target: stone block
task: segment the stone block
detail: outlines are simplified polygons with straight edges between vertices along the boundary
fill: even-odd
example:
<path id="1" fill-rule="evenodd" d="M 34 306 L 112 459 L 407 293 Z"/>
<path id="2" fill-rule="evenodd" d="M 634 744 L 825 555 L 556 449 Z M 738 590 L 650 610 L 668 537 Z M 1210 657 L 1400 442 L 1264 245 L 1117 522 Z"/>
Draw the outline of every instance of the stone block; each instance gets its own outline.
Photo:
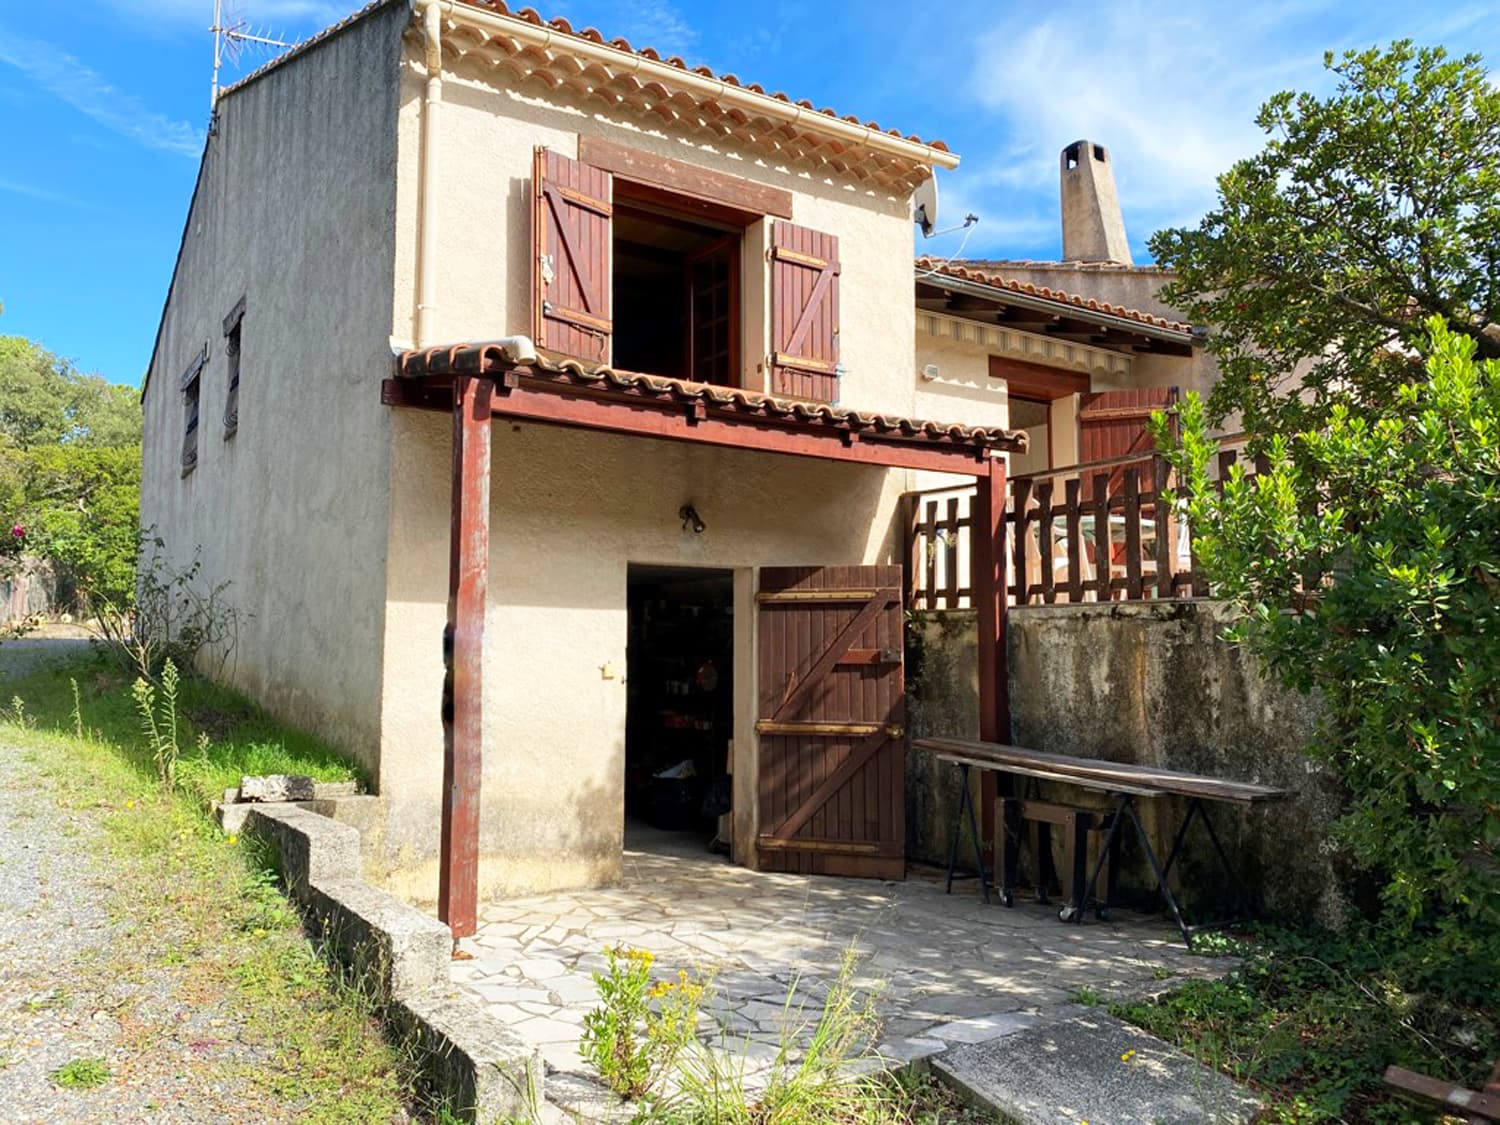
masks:
<path id="1" fill-rule="evenodd" d="M 353 828 L 294 805 L 252 805 L 244 823 L 244 832 L 271 840 L 279 858 L 279 873 L 293 898 L 306 907 L 312 886 L 358 879 L 361 871 L 359 832 Z"/>
<path id="2" fill-rule="evenodd" d="M 462 1120 L 487 1122 L 517 1119 L 530 1121 L 540 1114 L 543 1106 L 543 1065 L 539 1052 L 525 1044 L 506 1027 L 473 1002 L 445 988 L 434 988 L 395 1000 L 386 1015 L 397 1040 L 413 1048 L 424 1091 Z"/>
<path id="3" fill-rule="evenodd" d="M 1022 1125 L 1050 1125 L 1062 1121 L 1108 1122 L 1112 1125 L 1199 1125 L 1205 1121 L 1226 1125 L 1251 1121 L 1259 1108 L 1253 1096 L 1244 1088 L 1143 1031 L 1103 1014 L 1090 1014 L 1038 1024 L 977 1045 L 959 1047 L 930 1060 L 933 1074 L 970 1100 Z"/>
<path id="4" fill-rule="evenodd" d="M 452 939 L 448 926 L 394 897 L 355 878 L 313 884 L 305 906 L 315 925 L 342 965 L 346 966 L 372 997 L 382 1004 L 448 984 Z"/>
<path id="5" fill-rule="evenodd" d="M 277 802 L 314 800 L 316 795 L 314 779 L 301 775 L 274 774 L 256 777 L 243 777 L 239 789 L 239 800 L 251 802 Z"/>

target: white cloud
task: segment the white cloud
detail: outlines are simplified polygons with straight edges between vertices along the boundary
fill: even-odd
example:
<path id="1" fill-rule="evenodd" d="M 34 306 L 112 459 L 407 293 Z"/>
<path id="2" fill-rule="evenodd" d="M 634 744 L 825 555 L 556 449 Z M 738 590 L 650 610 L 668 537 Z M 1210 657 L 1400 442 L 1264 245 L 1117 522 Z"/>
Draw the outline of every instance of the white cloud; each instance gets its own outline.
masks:
<path id="1" fill-rule="evenodd" d="M 1137 3 L 1058 7 L 1038 23 L 1007 18 L 981 37 L 972 89 L 976 100 L 1005 119 L 1010 144 L 980 173 L 993 184 L 1029 191 L 1056 191 L 1058 151 L 1073 140 L 1090 139 L 1110 148 L 1118 185 L 1128 211 L 1151 217 L 1201 212 L 1212 201 L 1216 175 L 1259 147 L 1260 135 L 1252 120 L 1254 110 L 1272 91 L 1316 79 L 1321 57 L 1288 53 L 1286 25 L 1296 19 L 1290 10 L 1258 5 L 1183 4 L 1169 15 L 1154 6 Z"/>
<path id="2" fill-rule="evenodd" d="M 93 204 L 70 196 L 33 185 L 0 176 L 0 191 L 47 203 L 90 210 L 96 209 Z"/>
<path id="3" fill-rule="evenodd" d="M 145 147 L 196 158 L 205 142 L 203 131 L 186 122 L 169 118 L 148 108 L 137 97 L 116 88 L 79 60 L 46 42 L 14 34 L 0 28 L 0 62 L 16 67 L 39 88 L 53 95 L 103 126 Z"/>
<path id="4" fill-rule="evenodd" d="M 1323 51 L 1368 46 L 1406 35 L 1424 43 L 1473 40 L 1484 6 L 1443 12 L 1369 0 L 1356 11 L 1328 0 L 1225 4 L 1212 0 L 1183 0 L 1171 8 L 1144 0 L 1093 1 L 1045 7 L 1005 5 L 978 35 L 968 94 L 998 120 L 990 135 L 1005 138 L 995 151 L 974 153 L 954 178 L 992 214 L 1015 208 L 1041 209 L 1044 198 L 1056 240 L 1058 153 L 1073 140 L 1087 139 L 1109 147 L 1131 241 L 1139 253 L 1147 238 L 1162 226 L 1193 224 L 1216 202 L 1216 178 L 1238 160 L 1259 150 L 1265 137 L 1252 121 L 1261 103 L 1281 89 L 1331 90 L 1333 82 L 1323 67 Z"/>

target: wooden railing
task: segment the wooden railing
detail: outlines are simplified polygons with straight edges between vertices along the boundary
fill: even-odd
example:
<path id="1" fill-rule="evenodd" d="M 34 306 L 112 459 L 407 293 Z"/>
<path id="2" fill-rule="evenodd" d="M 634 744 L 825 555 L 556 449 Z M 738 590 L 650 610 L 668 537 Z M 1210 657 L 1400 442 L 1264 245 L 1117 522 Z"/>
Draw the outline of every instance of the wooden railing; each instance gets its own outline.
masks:
<path id="1" fill-rule="evenodd" d="M 1132 455 L 1016 477 L 1009 482 L 1006 512 L 1007 601 L 1012 605 L 1131 601 L 1209 596 L 1208 584 L 1194 562 L 1180 500 L 1175 507 L 1161 500 L 1162 492 L 1177 485 L 1172 468 L 1160 455 Z M 910 493 L 905 497 L 908 607 L 914 609 L 954 609 L 970 607 L 970 509 L 973 487 Z M 1222 481 L 1241 454 L 1242 442 L 1226 442 L 1218 456 L 1216 479 Z"/>

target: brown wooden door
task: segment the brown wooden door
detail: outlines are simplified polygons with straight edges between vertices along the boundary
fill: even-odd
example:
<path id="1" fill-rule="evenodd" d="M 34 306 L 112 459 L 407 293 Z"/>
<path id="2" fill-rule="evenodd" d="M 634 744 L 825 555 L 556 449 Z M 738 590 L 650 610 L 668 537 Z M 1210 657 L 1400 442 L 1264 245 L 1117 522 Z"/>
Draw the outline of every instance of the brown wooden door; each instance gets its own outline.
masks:
<path id="1" fill-rule="evenodd" d="M 759 595 L 759 709 L 758 846 L 760 865 L 768 870 L 899 879 L 904 877 L 904 698 L 902 569 L 898 566 L 763 569 Z"/>
<path id="2" fill-rule="evenodd" d="M 1142 461 L 1116 467 L 1111 473 L 1110 490 L 1112 496 L 1119 490 L 1126 466 L 1142 470 L 1142 480 L 1149 488 L 1151 463 L 1155 445 L 1147 427 L 1152 411 L 1168 409 L 1178 401 L 1179 391 L 1174 387 L 1146 387 L 1136 389 L 1090 393 L 1081 395 L 1078 414 L 1079 434 L 1079 463 L 1087 463 L 1123 457 L 1135 453 L 1142 453 Z M 1083 489 L 1086 499 L 1092 497 L 1092 474 L 1086 474 Z"/>

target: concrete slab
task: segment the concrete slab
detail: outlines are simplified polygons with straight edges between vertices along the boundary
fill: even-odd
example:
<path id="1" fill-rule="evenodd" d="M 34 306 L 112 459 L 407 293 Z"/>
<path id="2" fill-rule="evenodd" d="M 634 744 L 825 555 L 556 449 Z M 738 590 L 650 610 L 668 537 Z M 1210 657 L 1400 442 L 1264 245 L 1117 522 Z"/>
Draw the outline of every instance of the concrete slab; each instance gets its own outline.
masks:
<path id="1" fill-rule="evenodd" d="M 1099 1011 L 1046 1022 L 980 1044 L 958 1047 L 930 1061 L 937 1076 L 978 1103 L 1024 1125 L 1199 1125 L 1250 1122 L 1259 1106 L 1247 1090 L 1150 1035 Z"/>

